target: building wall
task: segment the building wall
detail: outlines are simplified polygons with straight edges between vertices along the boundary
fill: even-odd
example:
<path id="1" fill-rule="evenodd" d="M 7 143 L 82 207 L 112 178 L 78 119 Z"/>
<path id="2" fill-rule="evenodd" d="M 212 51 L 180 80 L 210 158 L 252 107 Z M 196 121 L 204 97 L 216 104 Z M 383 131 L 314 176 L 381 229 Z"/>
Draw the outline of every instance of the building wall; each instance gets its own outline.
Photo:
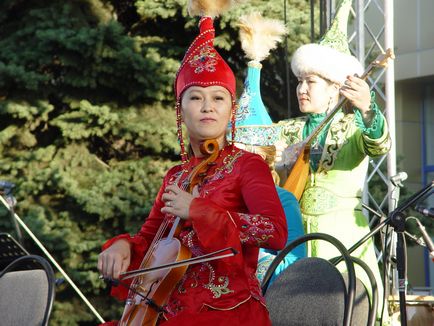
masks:
<path id="1" fill-rule="evenodd" d="M 434 12 L 434 0 L 394 0 L 394 24 L 395 46 L 396 59 L 395 62 L 395 74 L 396 80 L 401 80 L 421 77 L 434 75 L 434 22 L 433 18 Z"/>
<path id="2" fill-rule="evenodd" d="M 415 192 L 423 187 L 422 172 L 423 163 L 422 158 L 422 110 L 424 101 L 423 86 L 434 82 L 434 0 L 394 0 L 394 13 L 395 61 L 395 76 L 396 82 L 395 86 L 396 114 L 396 138 L 397 158 L 399 170 L 407 172 L 408 180 L 404 183 L 409 191 Z M 410 287 L 423 287 L 427 285 L 426 269 L 434 270 L 433 263 L 425 257 L 425 250 L 418 246 L 410 246 L 408 250 L 408 276 Z M 433 287 L 434 283 L 429 285 Z"/>
<path id="3" fill-rule="evenodd" d="M 399 171 L 404 171 L 408 174 L 408 178 L 404 183 L 405 187 L 410 191 L 415 192 L 421 188 L 421 159 L 422 155 L 421 140 L 421 114 L 420 114 L 422 99 L 422 93 L 420 87 L 417 86 L 417 82 L 412 80 L 406 81 L 396 82 L 396 95 L 396 135 L 397 157 Z M 408 241 L 408 278 L 410 287 L 423 287 L 426 285 L 424 263 L 424 249 L 418 246 L 414 246 Z"/>
<path id="4" fill-rule="evenodd" d="M 396 118 L 396 145 L 398 166 L 400 170 L 404 171 L 408 174 L 408 178 L 404 184 L 413 191 L 419 190 L 421 185 L 422 148 L 421 139 L 421 118 L 422 92 L 416 81 L 402 81 L 396 83 L 395 90 Z"/>

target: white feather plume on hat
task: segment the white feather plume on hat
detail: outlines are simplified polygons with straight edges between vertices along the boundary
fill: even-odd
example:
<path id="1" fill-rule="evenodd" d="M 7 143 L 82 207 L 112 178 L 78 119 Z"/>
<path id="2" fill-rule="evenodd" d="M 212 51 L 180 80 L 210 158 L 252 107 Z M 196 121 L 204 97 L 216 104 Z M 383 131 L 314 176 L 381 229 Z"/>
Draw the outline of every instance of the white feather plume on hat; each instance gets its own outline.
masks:
<path id="1" fill-rule="evenodd" d="M 228 9 L 233 5 L 239 2 L 242 2 L 242 0 L 188 0 L 188 11 L 191 16 L 209 16 L 213 18 L 218 16 Z"/>
<path id="2" fill-rule="evenodd" d="M 247 58 L 259 62 L 265 59 L 269 54 L 271 50 L 277 47 L 277 43 L 281 42 L 284 36 L 287 32 L 284 24 L 280 21 L 263 17 L 259 12 L 254 12 L 250 14 L 240 17 L 239 22 L 240 32 L 239 30 L 241 44 Z"/>

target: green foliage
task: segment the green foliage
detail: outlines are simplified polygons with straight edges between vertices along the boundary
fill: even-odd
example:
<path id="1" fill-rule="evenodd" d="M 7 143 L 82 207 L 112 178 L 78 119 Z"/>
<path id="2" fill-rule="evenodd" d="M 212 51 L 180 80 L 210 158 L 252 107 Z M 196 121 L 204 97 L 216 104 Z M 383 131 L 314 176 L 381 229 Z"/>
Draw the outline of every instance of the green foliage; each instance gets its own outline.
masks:
<path id="1" fill-rule="evenodd" d="M 98 17 L 88 17 L 79 2 L 72 1 L 62 2 L 40 1 L 33 4 L 29 3 L 25 9 L 20 11 L 20 20 L 4 20 L 0 35 L 0 89 L 5 96 L 14 97 L 20 94 L 32 94 L 37 97 L 47 97 L 53 94 L 67 96 L 71 94 L 88 93 L 86 97 L 101 101 L 111 100 L 112 96 L 117 97 L 117 101 L 144 101 L 149 102 L 171 98 L 171 85 L 178 62 L 161 56 L 156 48 L 142 39 L 137 39 L 127 35 L 122 27 L 115 20 L 95 21 Z M 146 76 L 153 76 L 152 80 Z M 87 4 L 82 0 L 82 5 Z"/>
<path id="2" fill-rule="evenodd" d="M 154 20 L 158 18 L 168 19 L 173 17 L 182 12 L 184 16 L 186 16 L 187 0 L 177 0 L 173 1 L 157 0 L 152 1 L 146 0 L 139 0 L 135 2 L 137 12 L 140 16 L 150 20 Z"/>
<path id="3" fill-rule="evenodd" d="M 14 194 L 18 200 L 17 213 L 86 296 L 107 320 L 119 318 L 123 305 L 109 297 L 105 284 L 97 277 L 96 262 L 102 243 L 115 234 L 137 231 L 149 211 L 167 169 L 179 161 L 173 98 L 173 80 L 185 50 L 197 34 L 197 19 L 187 17 L 186 0 L 70 0 L 60 1 L 38 0 L 9 0 L 0 2 L 0 178 L 16 183 Z M 242 4 L 216 20 L 216 45 L 235 71 L 241 88 L 246 64 L 238 39 L 237 19 L 240 15 L 253 10 L 261 11 L 265 16 L 283 19 L 282 1 L 253 0 Z M 64 282 L 56 291 L 56 299 L 51 321 L 53 325 L 94 325 L 97 320 L 68 283 Z M 285 61 L 281 46 L 264 64 L 263 95 L 275 120 L 284 117 L 287 111 L 283 93 Z M 306 1 L 298 0 L 289 2 L 287 46 L 290 52 L 309 39 L 309 7 Z M 0 205 L 0 230 L 10 232 L 15 236 L 14 226 L 7 210 Z M 31 253 L 45 255 L 25 233 L 25 246 Z"/>

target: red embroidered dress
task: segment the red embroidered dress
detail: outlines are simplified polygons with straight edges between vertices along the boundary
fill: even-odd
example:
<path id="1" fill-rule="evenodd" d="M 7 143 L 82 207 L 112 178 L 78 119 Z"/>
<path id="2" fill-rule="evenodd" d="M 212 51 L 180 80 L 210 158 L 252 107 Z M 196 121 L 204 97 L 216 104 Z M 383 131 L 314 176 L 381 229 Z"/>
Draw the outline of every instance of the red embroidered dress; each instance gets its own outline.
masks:
<path id="1" fill-rule="evenodd" d="M 199 197 L 193 200 L 190 209 L 190 219 L 185 222 L 179 240 L 191 250 L 193 257 L 231 246 L 240 253 L 235 256 L 189 266 L 188 270 L 171 295 L 163 317 L 178 325 L 193 324 L 205 315 L 214 316 L 223 323 L 230 321 L 234 325 L 266 325 L 270 323 L 256 275 L 258 252 L 260 247 L 277 250 L 282 249 L 286 242 L 287 234 L 286 220 L 268 167 L 262 158 L 254 154 L 235 148 L 232 153 L 232 146 L 226 146 L 220 153 L 215 166 L 211 168 L 199 190 Z M 160 211 L 164 204 L 161 198 L 166 186 L 179 179 L 179 187 L 185 181 L 189 172 L 199 163 L 201 159 L 193 158 L 188 164 L 188 173 L 183 171 L 182 166 L 176 166 L 167 173 L 150 214 L 136 236 L 122 235 L 110 240 L 104 245 L 104 249 L 120 238 L 127 239 L 132 245 L 132 258 L 129 270 L 138 268 L 148 245 L 152 240 L 164 217 Z M 124 300 L 128 291 L 121 287 L 112 289 L 112 295 Z M 234 310 L 239 309 L 240 314 L 245 314 L 248 319 L 242 322 L 233 320 Z M 193 321 L 184 316 L 199 317 Z"/>

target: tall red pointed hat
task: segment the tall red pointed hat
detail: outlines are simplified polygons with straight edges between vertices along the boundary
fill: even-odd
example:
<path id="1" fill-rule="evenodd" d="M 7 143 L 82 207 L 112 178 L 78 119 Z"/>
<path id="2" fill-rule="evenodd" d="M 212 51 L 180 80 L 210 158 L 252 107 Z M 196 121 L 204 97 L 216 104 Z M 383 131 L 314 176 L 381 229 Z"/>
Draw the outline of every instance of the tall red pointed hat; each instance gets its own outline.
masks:
<path id="1" fill-rule="evenodd" d="M 191 16 L 198 16 L 202 17 L 199 23 L 200 32 L 187 50 L 176 76 L 174 88 L 175 88 L 178 137 L 181 149 L 181 157 L 183 164 L 187 163 L 189 159 L 185 148 L 182 130 L 181 99 L 183 92 L 188 88 L 192 86 L 197 86 L 206 87 L 215 85 L 224 87 L 229 91 L 232 97 L 232 113 L 231 124 L 232 144 L 235 133 L 235 113 L 236 85 L 234 73 L 223 58 L 219 54 L 214 47 L 215 30 L 213 24 L 213 17 L 217 16 L 230 7 L 235 0 L 189 0 L 188 5 L 188 10 Z"/>
<path id="2" fill-rule="evenodd" d="M 213 19 L 209 16 L 205 16 L 200 19 L 199 26 L 200 32 L 188 49 L 177 73 L 175 81 L 175 93 L 177 101 L 180 101 L 183 92 L 190 86 L 199 86 L 204 87 L 216 85 L 225 87 L 230 93 L 234 100 L 236 95 L 236 85 L 234 73 L 229 66 L 216 50 L 214 46 L 215 31 L 213 25 Z"/>

